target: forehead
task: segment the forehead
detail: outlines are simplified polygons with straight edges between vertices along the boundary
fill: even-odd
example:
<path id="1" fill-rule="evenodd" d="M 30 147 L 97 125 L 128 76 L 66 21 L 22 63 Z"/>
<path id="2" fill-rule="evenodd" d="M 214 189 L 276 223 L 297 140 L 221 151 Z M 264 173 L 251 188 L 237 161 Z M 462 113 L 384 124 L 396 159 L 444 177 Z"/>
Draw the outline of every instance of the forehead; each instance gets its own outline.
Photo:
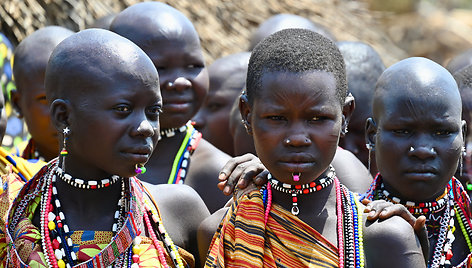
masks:
<path id="1" fill-rule="evenodd" d="M 380 122 L 388 122 L 401 120 L 411 122 L 417 122 L 419 125 L 429 121 L 446 120 L 444 119 L 460 122 L 461 118 L 461 104 L 460 100 L 450 94 L 387 94 L 383 100 L 380 112 L 376 114 Z"/>
<path id="2" fill-rule="evenodd" d="M 260 99 L 277 99 L 284 101 L 295 99 L 307 99 L 308 96 L 310 99 L 327 101 L 334 105 L 337 101 L 337 105 L 340 106 L 336 96 L 336 82 L 333 74 L 325 71 L 288 72 L 276 71 L 272 71 L 268 72 L 264 72 L 261 78 L 261 85 L 259 95 L 255 100 Z"/>

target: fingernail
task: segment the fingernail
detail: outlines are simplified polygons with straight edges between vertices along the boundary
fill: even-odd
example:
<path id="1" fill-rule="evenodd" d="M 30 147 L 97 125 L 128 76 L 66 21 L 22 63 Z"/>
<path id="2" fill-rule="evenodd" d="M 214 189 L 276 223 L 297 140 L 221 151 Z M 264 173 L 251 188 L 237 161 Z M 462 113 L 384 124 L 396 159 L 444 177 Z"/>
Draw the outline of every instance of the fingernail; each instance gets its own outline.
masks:
<path id="1" fill-rule="evenodd" d="M 230 191 L 230 187 L 229 186 L 225 186 L 224 191 L 223 189 L 224 193 L 229 193 Z"/>
<path id="2" fill-rule="evenodd" d="M 369 217 L 373 217 L 375 215 L 375 211 L 370 211 L 368 214 Z"/>
<path id="3" fill-rule="evenodd" d="M 226 174 L 223 172 L 220 173 L 218 178 L 221 180 L 225 179 L 226 178 Z"/>

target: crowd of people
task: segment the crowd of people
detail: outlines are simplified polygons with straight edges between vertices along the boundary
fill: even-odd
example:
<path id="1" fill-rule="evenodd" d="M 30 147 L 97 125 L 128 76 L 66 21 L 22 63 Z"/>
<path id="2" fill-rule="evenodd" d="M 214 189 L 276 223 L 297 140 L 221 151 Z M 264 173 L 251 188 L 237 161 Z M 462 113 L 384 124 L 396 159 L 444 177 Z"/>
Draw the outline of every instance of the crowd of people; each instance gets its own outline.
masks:
<path id="1" fill-rule="evenodd" d="M 0 267 L 132 267 L 351 267 L 472 268 L 472 131 L 472 52 L 461 53 L 445 65 L 420 57 L 407 58 L 386 67 L 380 55 L 367 43 L 337 40 L 328 28 L 294 14 L 277 14 L 261 24 L 252 36 L 247 50 L 220 58 L 207 67 L 198 33 L 190 20 L 180 11 L 162 2 L 143 2 L 131 6 L 118 13 L 98 19 L 91 28 L 75 32 L 60 26 L 49 26 L 36 30 L 15 48 L 0 34 L 1 97 L 0 137 L 12 135 L 0 150 Z M 8 107 L 27 125 L 27 137 L 8 124 L 18 124 Z"/>

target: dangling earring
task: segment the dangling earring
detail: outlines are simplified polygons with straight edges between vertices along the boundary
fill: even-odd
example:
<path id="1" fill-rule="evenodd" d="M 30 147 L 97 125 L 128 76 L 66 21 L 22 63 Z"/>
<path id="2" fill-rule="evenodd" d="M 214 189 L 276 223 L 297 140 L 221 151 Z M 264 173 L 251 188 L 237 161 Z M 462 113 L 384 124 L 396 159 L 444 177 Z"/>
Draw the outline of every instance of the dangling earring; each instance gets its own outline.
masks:
<path id="1" fill-rule="evenodd" d="M 66 126 L 63 130 L 63 144 L 62 149 L 60 153 L 61 161 L 61 166 L 64 173 L 65 171 L 65 159 L 68 154 L 68 152 L 66 148 L 66 142 L 70 133 L 70 129 L 67 127 Z"/>
<path id="2" fill-rule="evenodd" d="M 370 174 L 371 168 L 371 154 L 373 147 L 373 145 L 369 143 L 368 144 L 367 142 L 366 147 L 368 150 L 368 170 Z"/>
<path id="3" fill-rule="evenodd" d="M 462 146 L 461 149 L 461 155 L 459 160 L 460 162 L 460 176 L 464 175 L 463 174 L 463 159 L 465 155 L 466 151 L 465 146 Z"/>

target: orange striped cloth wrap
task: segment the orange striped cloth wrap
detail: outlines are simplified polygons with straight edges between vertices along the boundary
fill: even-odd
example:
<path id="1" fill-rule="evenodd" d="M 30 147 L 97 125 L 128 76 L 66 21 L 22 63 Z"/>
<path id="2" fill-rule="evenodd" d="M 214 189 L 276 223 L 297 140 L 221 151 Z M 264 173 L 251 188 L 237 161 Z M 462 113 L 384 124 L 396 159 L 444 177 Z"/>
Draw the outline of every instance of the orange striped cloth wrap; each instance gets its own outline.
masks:
<path id="1" fill-rule="evenodd" d="M 261 193 L 257 190 L 242 197 L 239 201 L 234 203 L 227 213 L 214 237 L 206 260 L 205 267 L 289 267 L 293 268 L 302 267 L 322 267 L 331 268 L 338 267 L 339 261 L 337 247 L 332 244 L 314 229 L 282 207 L 276 204 L 272 204 L 267 225 L 264 224 L 264 206 Z"/>

